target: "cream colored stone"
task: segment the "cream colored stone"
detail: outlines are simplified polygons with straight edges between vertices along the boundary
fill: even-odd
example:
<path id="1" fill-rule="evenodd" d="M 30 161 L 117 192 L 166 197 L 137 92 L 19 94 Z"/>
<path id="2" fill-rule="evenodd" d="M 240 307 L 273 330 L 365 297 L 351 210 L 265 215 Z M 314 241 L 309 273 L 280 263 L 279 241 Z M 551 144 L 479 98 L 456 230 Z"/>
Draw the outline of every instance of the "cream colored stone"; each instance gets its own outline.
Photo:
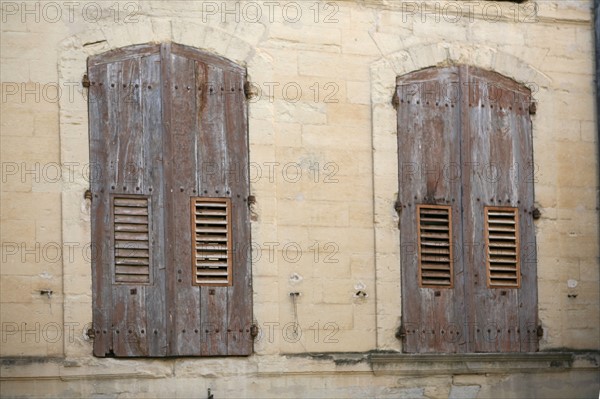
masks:
<path id="1" fill-rule="evenodd" d="M 503 20 L 493 24 L 477 4 L 475 20 L 450 21 L 459 15 L 408 14 L 407 3 L 382 0 L 299 3 L 303 18 L 290 24 L 282 15 L 284 3 L 274 5 L 273 23 L 266 14 L 270 4 L 245 0 L 235 4 L 207 0 L 195 2 L 142 1 L 138 3 L 101 4 L 102 19 L 86 20 L 80 12 L 97 6 L 92 0 L 75 5 L 74 21 L 35 22 L 33 14 L 2 15 L 2 80 L 5 99 L 2 103 L 2 253 L 0 307 L 4 333 L 0 354 L 20 358 L 15 365 L 3 364 L 1 396 L 105 396 L 136 397 L 204 395 L 210 387 L 216 397 L 446 397 L 466 387 L 481 386 L 480 396 L 547 396 L 545 371 L 527 375 L 513 372 L 498 378 L 481 375 L 410 378 L 391 375 L 373 375 L 364 351 L 402 349 L 394 335 L 400 323 L 401 304 L 398 217 L 393 207 L 398 188 L 396 112 L 391 105 L 396 76 L 441 63 L 464 63 L 498 71 L 520 82 L 536 83 L 537 114 L 533 118 L 536 201 L 543 215 L 537 222 L 539 316 L 545 332 L 540 349 L 598 349 L 598 265 L 596 117 L 593 102 L 593 57 L 589 2 L 551 1 L 537 4 L 540 20 L 535 24 L 516 19 L 510 12 L 518 9 L 521 20 L 532 3 L 485 4 L 489 11 L 501 9 Z M 89 184 L 77 168 L 72 179 L 65 162 L 89 162 L 87 106 L 80 83 L 88 56 L 130 44 L 171 41 L 195 46 L 228 58 L 247 68 L 249 80 L 263 88 L 259 97 L 249 101 L 251 191 L 258 201 L 252 208 L 252 239 L 262 252 L 253 262 L 253 315 L 263 332 L 252 357 L 231 359 L 135 360 L 126 362 L 91 357 L 92 343 L 82 333 L 92 318 L 90 259 L 84 249 L 90 238 L 89 207 L 82 195 Z M 597 369 L 552 371 L 556 394 L 594 386 Z M 258 8 L 264 13 L 258 23 L 221 12 L 236 6 Z M 63 94 L 57 102 L 42 88 L 47 84 L 75 84 L 74 99 Z M 300 292 L 297 315 L 303 334 L 296 342 L 288 324 L 295 319 L 290 292 Z M 303 89 L 296 103 L 279 89 L 292 81 Z M 415 5 L 423 11 L 456 7 L 456 1 Z M 63 336 L 54 342 L 51 322 L 62 326 Z M 23 321 L 31 331 L 21 340 L 21 331 L 11 329 Z M 55 165 L 62 165 L 62 179 L 55 180 L 50 173 Z M 280 83 L 271 97 L 266 94 L 265 82 Z M 360 282 L 369 296 L 363 299 L 353 297 Z M 136 23 L 122 21 L 128 10 L 134 10 Z M 38 92 L 21 98 L 21 84 Z M 38 293 L 47 287 L 55 291 L 50 299 Z M 11 6 L 23 7 L 20 2 L 3 2 L 4 13 Z M 29 172 L 12 174 L 13 163 Z M 569 278 L 579 281 L 576 289 L 567 288 Z M 42 356 L 44 361 L 23 359 L 27 356 Z M 49 7 L 50 1 L 27 7 Z M 348 358 L 343 352 L 362 352 Z M 66 362 L 47 359 L 66 356 Z M 122 12 L 115 21 L 115 6 Z"/>

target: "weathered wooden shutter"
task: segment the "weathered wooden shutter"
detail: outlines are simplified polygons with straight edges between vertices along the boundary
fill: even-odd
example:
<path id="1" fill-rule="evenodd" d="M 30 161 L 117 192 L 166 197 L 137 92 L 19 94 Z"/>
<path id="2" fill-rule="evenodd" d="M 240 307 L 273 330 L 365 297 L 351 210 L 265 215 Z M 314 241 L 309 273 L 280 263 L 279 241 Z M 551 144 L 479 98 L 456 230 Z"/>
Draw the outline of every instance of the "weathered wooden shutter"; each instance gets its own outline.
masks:
<path id="1" fill-rule="evenodd" d="M 530 94 L 528 89 L 496 73 L 465 66 L 454 66 L 428 69 L 399 77 L 395 100 L 398 110 L 399 185 L 401 257 L 403 350 L 407 352 L 496 352 L 537 350 L 537 330 L 536 248 L 532 215 L 533 205 L 533 169 L 531 123 L 529 115 Z M 449 229 L 442 214 L 436 218 L 422 213 L 445 207 L 452 209 Z M 424 244 L 422 238 L 427 236 L 436 238 Z M 454 256 L 453 262 L 446 262 L 445 254 Z M 449 270 L 453 270 L 453 280 L 447 278 Z M 452 243 L 453 252 L 443 249 Z M 453 231 L 449 241 L 446 231 Z"/>
<path id="2" fill-rule="evenodd" d="M 469 352 L 524 352 L 537 350 L 537 297 L 536 246 L 532 214 L 533 206 L 533 157 L 531 123 L 529 111 L 531 97 L 528 89 L 512 80 L 495 73 L 464 65 L 461 69 L 461 80 L 465 89 L 462 102 L 463 112 L 461 135 L 462 139 L 463 185 L 463 215 L 465 274 L 465 297 L 470 299 L 467 308 L 470 326 Z M 505 233 L 504 245 L 516 244 L 514 255 L 520 255 L 513 274 L 517 279 L 507 279 L 508 284 L 501 286 L 496 279 L 488 282 L 490 251 L 498 252 L 501 239 L 486 243 L 484 237 L 491 235 L 485 221 L 486 208 L 495 210 L 496 222 L 504 219 L 505 226 L 510 226 L 506 213 L 516 212 L 513 220 L 518 222 L 515 231 L 516 239 L 512 242 Z M 506 251 L 503 263 L 496 262 L 495 269 L 502 268 L 509 269 L 510 251 Z M 507 269 L 506 278 L 512 273 Z M 503 259 L 497 255 L 493 259 Z M 496 229 L 501 225 L 496 223 Z"/>
<path id="3" fill-rule="evenodd" d="M 249 193 L 247 173 L 248 156 L 246 107 L 243 89 L 245 70 L 227 60 L 176 44 L 130 46 L 90 58 L 88 62 L 92 209 L 94 341 L 94 355 L 99 356 L 180 356 L 249 355 L 252 349 L 250 326 L 252 320 L 249 247 L 249 221 L 246 200 Z M 199 285 L 193 270 L 195 254 L 193 245 L 199 237 L 191 226 L 195 216 L 190 205 L 195 197 L 219 198 L 229 204 L 227 226 L 231 242 L 226 251 L 229 261 L 229 283 L 224 286 Z"/>
<path id="4" fill-rule="evenodd" d="M 462 277 L 462 263 L 451 258 L 451 254 L 458 252 L 451 244 L 461 242 L 461 203 L 459 113 L 458 97 L 451 92 L 458 88 L 458 68 L 452 67 L 440 69 L 430 69 L 409 74 L 398 78 L 396 97 L 398 116 L 399 182 L 401 261 L 402 315 L 406 337 L 403 348 L 407 352 L 459 352 L 465 337 L 458 335 L 465 321 L 464 299 L 462 287 L 452 283 Z"/>
<path id="5" fill-rule="evenodd" d="M 251 353 L 252 343 L 250 328 L 252 320 L 249 245 L 251 240 L 247 200 L 249 194 L 248 171 L 247 115 L 244 92 L 245 70 L 228 61 L 178 44 L 164 44 L 163 49 L 163 66 L 164 86 L 167 92 L 164 110 L 169 132 L 165 139 L 165 149 L 171 156 L 165 160 L 166 212 L 171 216 L 166 222 L 166 257 L 168 266 L 167 281 L 169 295 L 167 303 L 170 355 L 210 356 L 219 355 L 247 355 Z M 227 198 L 230 205 L 231 252 L 227 254 L 231 260 L 231 285 L 198 284 L 194 266 L 196 262 L 196 252 L 191 250 L 199 235 L 190 228 L 195 215 L 191 214 L 190 200 L 197 197 L 220 199 Z"/>

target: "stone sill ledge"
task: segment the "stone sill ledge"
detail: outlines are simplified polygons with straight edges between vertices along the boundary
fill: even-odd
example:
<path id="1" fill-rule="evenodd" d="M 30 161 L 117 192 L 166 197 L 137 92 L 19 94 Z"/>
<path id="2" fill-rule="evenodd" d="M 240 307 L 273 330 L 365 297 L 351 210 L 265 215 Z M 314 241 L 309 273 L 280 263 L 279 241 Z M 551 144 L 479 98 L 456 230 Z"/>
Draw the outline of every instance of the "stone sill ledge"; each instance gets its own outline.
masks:
<path id="1" fill-rule="evenodd" d="M 76 359 L 33 357 L 5 357 L 0 359 L 0 381 L 39 380 L 83 380 L 152 378 L 171 378 L 175 376 L 200 378 L 214 375 L 214 369 L 219 368 L 224 375 L 270 376 L 295 375 L 320 373 L 324 375 L 359 374 L 410 376 L 440 376 L 474 374 L 512 374 L 592 371 L 598 373 L 600 361 L 600 351 L 576 351 L 492 354 L 412 354 L 372 351 L 373 352 L 309 353 L 285 354 L 269 356 L 254 355 L 248 358 L 158 358 L 112 359 L 86 358 Z M 244 362 L 249 362 L 249 367 L 239 367 Z"/>
<path id="2" fill-rule="evenodd" d="M 372 367 L 374 374 L 433 375 L 464 374 L 498 374 L 544 372 L 558 372 L 570 370 L 598 369 L 600 362 L 600 353 L 595 351 L 587 352 L 552 352 L 518 353 L 429 354 L 373 353 L 370 357 Z"/>

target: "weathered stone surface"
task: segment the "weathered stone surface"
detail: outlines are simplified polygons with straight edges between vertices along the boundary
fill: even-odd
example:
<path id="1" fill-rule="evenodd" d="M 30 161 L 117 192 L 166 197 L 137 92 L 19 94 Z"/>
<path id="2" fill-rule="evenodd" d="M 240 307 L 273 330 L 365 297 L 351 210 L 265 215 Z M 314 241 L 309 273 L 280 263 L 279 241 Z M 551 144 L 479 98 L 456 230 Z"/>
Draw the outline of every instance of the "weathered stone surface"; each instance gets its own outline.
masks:
<path id="1" fill-rule="evenodd" d="M 532 87 L 538 107 L 533 117 L 536 201 L 543 214 L 537 222 L 539 314 L 544 330 L 540 349 L 599 350 L 598 164 L 590 1 L 525 3 L 407 2 L 380 0 L 318 2 L 206 1 L 72 2 L 3 2 L 1 16 L 1 197 L 2 252 L 0 310 L 2 329 L 0 356 L 9 357 L 2 366 L 0 393 L 3 397 L 204 397 L 209 387 L 216 397 L 470 397 L 587 396 L 598 394 L 598 354 L 574 358 L 571 366 L 543 368 L 552 363 L 523 359 L 508 363 L 468 361 L 451 365 L 434 359 L 425 367 L 408 362 L 386 365 L 362 359 L 368 351 L 402 350 L 395 333 L 401 319 L 400 258 L 395 201 L 398 192 L 395 111 L 391 103 L 396 76 L 437 64 L 464 63 L 496 71 Z M 261 90 L 249 103 L 249 125 L 251 188 L 258 201 L 252 208 L 252 236 L 262 256 L 253 262 L 254 316 L 262 330 L 252 357 L 231 359 L 122 360 L 93 358 L 86 331 L 92 321 L 89 201 L 82 197 L 89 185 L 87 90 L 81 87 L 87 57 L 124 45 L 173 41 L 207 50 L 247 67 L 249 80 Z M 297 340 L 284 327 L 296 317 L 304 335 Z M 288 293 L 301 292 L 296 315 Z M 343 355 L 298 356 L 309 352 L 337 352 Z M 356 299 L 357 286 L 363 287 L 368 296 Z M 298 245 L 303 256 L 292 260 Z M 52 289 L 50 297 L 39 292 Z"/>

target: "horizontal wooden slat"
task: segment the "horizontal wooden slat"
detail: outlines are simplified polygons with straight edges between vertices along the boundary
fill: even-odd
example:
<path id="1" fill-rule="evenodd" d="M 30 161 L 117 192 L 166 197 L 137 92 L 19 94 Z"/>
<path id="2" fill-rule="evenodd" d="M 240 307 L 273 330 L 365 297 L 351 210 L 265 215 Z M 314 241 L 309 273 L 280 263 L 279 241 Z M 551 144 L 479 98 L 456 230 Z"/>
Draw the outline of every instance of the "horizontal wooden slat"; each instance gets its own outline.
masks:
<path id="1" fill-rule="evenodd" d="M 147 233 L 148 231 L 148 225 L 146 224 L 132 224 L 120 223 L 116 225 L 115 226 L 115 232 L 132 232 Z"/>
<path id="2" fill-rule="evenodd" d="M 205 209 L 199 209 L 196 211 L 196 215 L 201 216 L 226 216 L 227 214 L 226 208 L 215 208 L 209 209 L 211 208 L 207 208 Z"/>
<path id="3" fill-rule="evenodd" d="M 141 266 L 123 265 L 117 265 L 116 269 L 116 273 L 119 274 L 123 274 L 142 275 L 147 275 L 147 271 L 145 267 Z"/>
<path id="4" fill-rule="evenodd" d="M 127 232 L 115 231 L 115 239 L 120 240 L 144 241 L 148 241 L 149 235 L 145 232 Z"/>
<path id="5" fill-rule="evenodd" d="M 115 248 L 122 249 L 149 249 L 149 244 L 147 240 L 145 241 L 132 241 L 120 240 L 116 240 L 115 243 Z"/>
<path id="6" fill-rule="evenodd" d="M 432 241 L 426 240 L 428 241 L 422 241 L 421 244 L 423 246 L 445 247 L 449 247 L 450 245 L 450 243 L 449 242 L 437 241 Z"/>
<path id="7" fill-rule="evenodd" d="M 201 226 L 196 226 L 195 232 L 200 233 L 218 233 L 227 234 L 227 228 L 225 227 L 202 226 Z"/>
<path id="8" fill-rule="evenodd" d="M 115 215 L 148 215 L 148 208 L 136 207 L 115 206 L 114 211 Z"/>
<path id="9" fill-rule="evenodd" d="M 142 224 L 147 225 L 148 223 L 148 218 L 147 216 L 129 215 L 114 215 L 114 222 L 117 223 L 122 224 L 120 223 L 129 224 Z"/>
<path id="10" fill-rule="evenodd" d="M 125 283 L 129 284 L 138 283 L 149 283 L 149 276 L 147 275 L 142 275 L 120 274 L 116 274 L 115 278 L 115 282 L 120 283 Z"/>
<path id="11" fill-rule="evenodd" d="M 142 198 L 138 199 L 134 198 L 120 198 L 116 197 L 118 198 L 114 198 L 114 206 L 119 207 L 117 206 L 136 207 L 147 208 L 148 204 L 147 198 Z"/>
<path id="12" fill-rule="evenodd" d="M 149 258 L 145 257 L 120 257 L 115 259 L 115 263 L 117 266 L 120 265 L 136 265 L 145 266 L 149 265 Z"/>
<path id="13" fill-rule="evenodd" d="M 149 258 L 149 250 L 145 249 L 134 249 L 129 248 L 125 249 L 116 249 L 115 252 L 115 258 L 126 257 L 136 257 Z"/>
<path id="14" fill-rule="evenodd" d="M 450 258 L 449 257 L 435 256 L 422 256 L 421 259 L 422 262 L 435 262 L 440 263 L 438 262 L 448 263 L 450 262 Z"/>
<path id="15" fill-rule="evenodd" d="M 199 269 L 205 268 L 209 269 L 222 268 L 226 269 L 228 265 L 227 261 L 207 260 L 197 260 L 196 265 Z"/>

